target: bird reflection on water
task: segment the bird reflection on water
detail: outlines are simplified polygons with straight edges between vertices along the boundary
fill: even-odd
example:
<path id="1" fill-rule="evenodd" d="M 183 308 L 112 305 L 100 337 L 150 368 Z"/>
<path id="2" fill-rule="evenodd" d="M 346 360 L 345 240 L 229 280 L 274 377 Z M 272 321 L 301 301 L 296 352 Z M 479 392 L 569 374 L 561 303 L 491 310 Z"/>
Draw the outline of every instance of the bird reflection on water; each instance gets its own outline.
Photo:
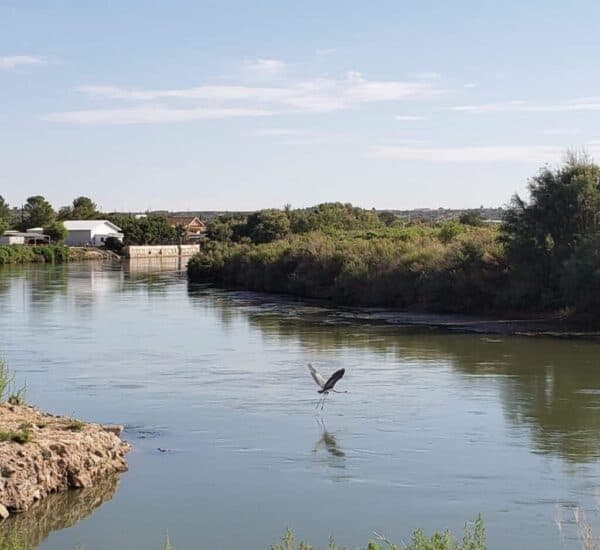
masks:
<path id="1" fill-rule="evenodd" d="M 332 461 L 329 461 L 331 466 L 340 467 L 344 467 L 346 455 L 339 447 L 336 437 L 331 433 L 327 429 L 322 418 L 317 420 L 317 423 L 322 431 L 320 439 L 314 444 L 313 453 L 315 454 L 319 453 L 320 449 L 324 448 L 331 457 L 333 457 Z"/>

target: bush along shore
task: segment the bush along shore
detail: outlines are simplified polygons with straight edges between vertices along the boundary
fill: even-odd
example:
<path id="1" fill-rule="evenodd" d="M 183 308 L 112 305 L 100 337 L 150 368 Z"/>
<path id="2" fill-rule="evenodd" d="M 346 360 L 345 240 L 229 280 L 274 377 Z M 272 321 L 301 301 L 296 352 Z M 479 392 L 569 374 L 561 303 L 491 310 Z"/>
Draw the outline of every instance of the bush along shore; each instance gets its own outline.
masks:
<path id="1" fill-rule="evenodd" d="M 87 488 L 109 475 L 127 470 L 125 455 L 130 449 L 130 445 L 119 438 L 123 427 L 85 423 L 69 417 L 58 416 L 43 412 L 25 403 L 23 389 L 17 390 L 4 363 L 0 362 L 0 519 L 4 519 L 13 513 L 25 511 L 33 504 L 50 494 L 73 488 Z"/>
<path id="2" fill-rule="evenodd" d="M 209 223 L 208 239 L 187 266 L 190 282 L 210 282 L 225 286 L 330 300 L 339 305 L 378 306 L 434 312 L 473 313 L 503 316 L 537 313 L 558 315 L 596 326 L 600 319 L 600 168 L 583 155 L 569 155 L 563 166 L 554 170 L 545 167 L 529 182 L 530 202 L 514 196 L 501 224 L 487 224 L 473 211 L 459 219 L 435 223 L 406 222 L 398 219 L 391 213 L 377 213 L 342 204 L 325 204 L 306 209 L 265 210 L 246 216 L 223 216 Z"/>
<path id="3" fill-rule="evenodd" d="M 46 245 L 40 246 L 18 245 L 0 245 L 0 265 L 32 263 L 65 263 L 71 261 L 94 260 L 115 259 L 119 257 L 111 251 L 88 248 L 72 247 L 68 247 L 61 245 Z"/>

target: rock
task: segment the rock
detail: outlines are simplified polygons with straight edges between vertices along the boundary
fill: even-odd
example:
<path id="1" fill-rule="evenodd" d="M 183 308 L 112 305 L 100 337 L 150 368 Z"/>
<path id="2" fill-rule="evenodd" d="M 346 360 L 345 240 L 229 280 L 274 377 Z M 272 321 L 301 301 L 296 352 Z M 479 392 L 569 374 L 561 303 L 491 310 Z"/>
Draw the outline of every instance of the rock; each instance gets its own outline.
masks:
<path id="1" fill-rule="evenodd" d="M 72 488 L 87 488 L 109 475 L 127 470 L 125 455 L 130 449 L 130 445 L 119 438 L 123 430 L 122 426 L 107 426 L 79 423 L 70 418 L 46 414 L 30 406 L 10 406 L 0 403 L 0 431 L 15 432 L 22 430 L 22 426 L 36 426 L 43 425 L 43 429 L 30 429 L 30 440 L 22 444 L 11 441 L 0 442 L 0 519 L 7 513 L 20 512 L 28 509 L 35 501 L 44 499 L 47 495 Z"/>
<path id="2" fill-rule="evenodd" d="M 124 426 L 120 425 L 104 425 L 103 428 L 107 431 L 113 433 L 117 436 L 120 437 L 124 429 Z"/>
<path id="3" fill-rule="evenodd" d="M 5 519 L 9 516 L 9 512 L 5 506 L 1 504 L 0 505 L 0 519 Z"/>

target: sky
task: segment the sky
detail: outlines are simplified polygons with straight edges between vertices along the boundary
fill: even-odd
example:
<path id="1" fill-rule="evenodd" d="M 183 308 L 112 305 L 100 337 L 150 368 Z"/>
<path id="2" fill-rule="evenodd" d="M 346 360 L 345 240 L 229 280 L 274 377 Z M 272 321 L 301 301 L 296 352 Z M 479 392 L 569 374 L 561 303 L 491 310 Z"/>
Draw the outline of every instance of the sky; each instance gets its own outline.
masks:
<path id="1" fill-rule="evenodd" d="M 404 1 L 304 0 L 300 2 L 264 1 L 140 1 L 0 0 L 0 194 L 12 205 L 21 205 L 29 195 L 43 194 L 57 209 L 81 195 L 90 196 L 103 210 L 249 210 L 290 205 L 300 208 L 327 201 L 349 202 L 362 207 L 383 209 L 492 207 L 506 205 L 514 192 L 527 196 L 527 182 L 543 165 L 558 166 L 568 149 L 584 149 L 600 160 L 600 43 L 597 30 L 600 2 L 590 1 Z"/>

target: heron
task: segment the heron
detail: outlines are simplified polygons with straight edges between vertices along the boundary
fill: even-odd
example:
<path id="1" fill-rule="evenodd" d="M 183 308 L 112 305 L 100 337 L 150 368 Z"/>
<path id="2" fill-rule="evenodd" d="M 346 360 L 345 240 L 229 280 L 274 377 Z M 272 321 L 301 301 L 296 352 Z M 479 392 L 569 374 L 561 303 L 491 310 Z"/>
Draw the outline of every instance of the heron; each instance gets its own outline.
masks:
<path id="1" fill-rule="evenodd" d="M 322 396 L 317 403 L 316 409 L 321 405 L 321 410 L 323 410 L 325 399 L 330 392 L 339 393 L 349 393 L 346 391 L 339 391 L 334 389 L 335 384 L 345 375 L 345 369 L 343 368 L 336 371 L 326 380 L 311 364 L 308 364 L 308 368 L 311 375 L 316 384 L 321 388 L 317 393 L 322 394 Z"/>

